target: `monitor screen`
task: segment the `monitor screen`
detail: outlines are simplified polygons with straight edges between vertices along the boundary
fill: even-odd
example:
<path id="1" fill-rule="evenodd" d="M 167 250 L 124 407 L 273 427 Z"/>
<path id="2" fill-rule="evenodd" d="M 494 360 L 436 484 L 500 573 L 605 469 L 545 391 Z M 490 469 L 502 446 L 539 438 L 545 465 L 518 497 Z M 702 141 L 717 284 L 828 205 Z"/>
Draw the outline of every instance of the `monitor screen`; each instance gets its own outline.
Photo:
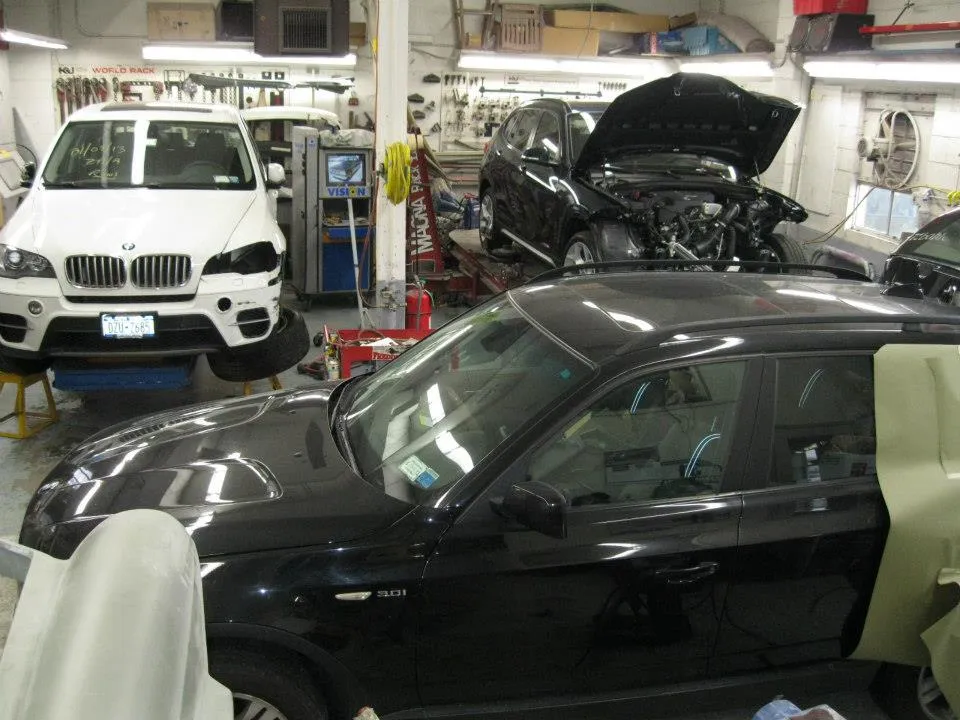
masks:
<path id="1" fill-rule="evenodd" d="M 366 185 L 366 166 L 364 153 L 326 153 L 326 186 L 351 185 Z"/>

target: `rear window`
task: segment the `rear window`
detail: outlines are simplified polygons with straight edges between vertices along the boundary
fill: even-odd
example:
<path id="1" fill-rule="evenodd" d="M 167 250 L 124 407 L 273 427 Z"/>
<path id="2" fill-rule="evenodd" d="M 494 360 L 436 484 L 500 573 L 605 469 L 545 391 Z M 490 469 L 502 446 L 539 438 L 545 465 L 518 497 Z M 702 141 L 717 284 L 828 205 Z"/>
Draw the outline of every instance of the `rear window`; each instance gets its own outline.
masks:
<path id="1" fill-rule="evenodd" d="M 153 121 L 141 119 L 70 123 L 58 140 L 43 174 L 44 185 L 49 188 L 104 188 L 147 187 L 159 189 L 202 189 L 249 190 L 256 186 L 254 167 L 238 126 L 234 124 L 172 121 Z"/>
<path id="2" fill-rule="evenodd" d="M 956 266 L 960 266 L 960 213 L 955 212 L 936 219 L 926 225 L 906 240 L 900 247 L 897 252 L 919 256 L 932 260 L 941 261 Z"/>

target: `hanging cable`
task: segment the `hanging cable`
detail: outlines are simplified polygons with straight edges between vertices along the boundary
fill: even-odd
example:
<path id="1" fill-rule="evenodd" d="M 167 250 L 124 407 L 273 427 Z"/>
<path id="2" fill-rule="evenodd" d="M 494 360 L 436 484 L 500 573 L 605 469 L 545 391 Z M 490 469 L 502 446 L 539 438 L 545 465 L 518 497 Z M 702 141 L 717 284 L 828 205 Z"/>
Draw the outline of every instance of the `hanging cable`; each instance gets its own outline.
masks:
<path id="1" fill-rule="evenodd" d="M 388 199 L 393 205 L 398 205 L 404 202 L 409 195 L 411 184 L 411 153 L 409 145 L 404 142 L 396 142 L 386 147 L 383 168 L 383 173 L 385 180 L 385 192 Z"/>

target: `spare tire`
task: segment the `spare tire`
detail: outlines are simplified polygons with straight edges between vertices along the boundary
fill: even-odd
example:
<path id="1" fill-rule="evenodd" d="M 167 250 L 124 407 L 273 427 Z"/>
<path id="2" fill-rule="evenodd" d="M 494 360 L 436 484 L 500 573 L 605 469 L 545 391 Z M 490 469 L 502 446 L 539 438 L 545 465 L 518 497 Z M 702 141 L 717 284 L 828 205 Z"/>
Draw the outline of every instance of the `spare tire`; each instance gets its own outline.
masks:
<path id="1" fill-rule="evenodd" d="M 220 379 L 232 382 L 246 382 L 271 377 L 297 364 L 309 350 L 311 340 L 302 314 L 286 308 L 281 308 L 278 321 L 269 337 L 255 343 L 206 355 L 212 372 Z"/>

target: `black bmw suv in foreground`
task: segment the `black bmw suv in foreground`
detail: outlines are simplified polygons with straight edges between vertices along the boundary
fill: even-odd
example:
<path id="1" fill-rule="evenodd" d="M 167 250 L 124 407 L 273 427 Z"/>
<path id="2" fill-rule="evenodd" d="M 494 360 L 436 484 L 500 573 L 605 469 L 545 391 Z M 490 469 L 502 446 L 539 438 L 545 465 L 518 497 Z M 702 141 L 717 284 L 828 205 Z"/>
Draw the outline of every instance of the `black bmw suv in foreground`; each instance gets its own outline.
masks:
<path id="1" fill-rule="evenodd" d="M 499 129 L 484 155 L 479 174 L 481 246 L 492 256 L 511 255 L 514 247 L 534 255 L 549 266 L 636 259 L 677 259 L 745 260 L 802 263 L 805 257 L 799 244 L 782 233 L 779 223 L 803 223 L 808 214 L 797 202 L 760 184 L 758 178 L 772 163 L 801 109 L 785 99 L 752 93 L 723 78 L 704 74 L 678 73 L 626 91 L 609 104 L 541 98 L 516 109 Z"/>
<path id="2" fill-rule="evenodd" d="M 887 296 L 877 284 L 809 275 L 636 271 L 595 265 L 590 275 L 553 272 L 471 309 L 374 374 L 337 383 L 188 407 L 103 430 L 64 457 L 31 499 L 20 542 L 63 558 L 107 515 L 134 508 L 161 508 L 181 521 L 199 550 L 212 673 L 235 692 L 237 718 L 350 718 L 365 704 L 390 717 L 499 716 L 583 717 L 590 706 L 610 717 L 635 717 L 680 688 L 718 688 L 717 679 L 768 674 L 789 689 L 788 669 L 818 667 L 841 659 L 859 640 L 889 524 L 876 475 L 873 354 L 889 344 L 957 343 L 960 318 L 949 307 Z M 775 693 L 766 686 L 749 699 L 759 707 Z"/>

